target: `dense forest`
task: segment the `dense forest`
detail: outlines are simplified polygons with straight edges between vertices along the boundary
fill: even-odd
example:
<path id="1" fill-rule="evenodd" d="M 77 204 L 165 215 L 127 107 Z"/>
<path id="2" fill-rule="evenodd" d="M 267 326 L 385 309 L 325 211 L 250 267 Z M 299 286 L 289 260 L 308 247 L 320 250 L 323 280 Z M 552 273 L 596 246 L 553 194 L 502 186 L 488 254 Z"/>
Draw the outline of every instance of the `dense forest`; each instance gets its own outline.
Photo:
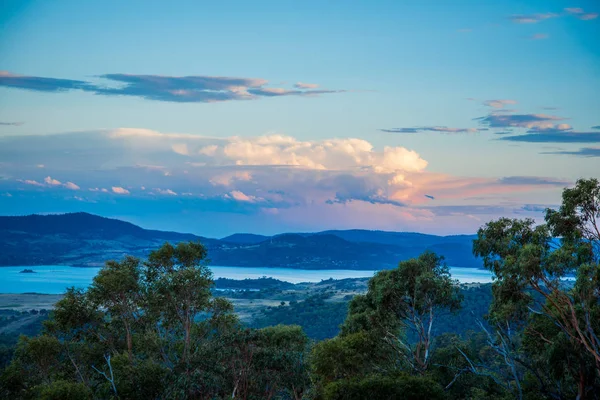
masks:
<path id="1" fill-rule="evenodd" d="M 15 399 L 490 399 L 599 399 L 600 390 L 600 183 L 592 179 L 578 181 L 575 187 L 564 190 L 560 209 L 546 211 L 544 225 L 528 220 L 502 218 L 481 227 L 473 244 L 473 254 L 483 259 L 484 266 L 494 274 L 487 309 L 467 305 L 484 303 L 486 289 L 462 287 L 453 279 L 443 257 L 431 251 L 399 263 L 395 269 L 381 271 L 368 281 L 368 291 L 350 298 L 348 305 L 327 302 L 328 292 L 300 301 L 291 300 L 272 308 L 249 328 L 238 319 L 229 300 L 215 296 L 214 283 L 206 263 L 208 250 L 199 242 L 166 243 L 143 260 L 133 257 L 107 262 L 87 290 L 70 289 L 55 306 L 38 336 L 20 338 L 15 349 L 1 353 L 13 355 L 0 374 L 0 397 Z M 333 325 L 318 319 L 346 314 L 337 331 L 319 328 Z M 313 319 L 315 329 L 305 323 Z"/>

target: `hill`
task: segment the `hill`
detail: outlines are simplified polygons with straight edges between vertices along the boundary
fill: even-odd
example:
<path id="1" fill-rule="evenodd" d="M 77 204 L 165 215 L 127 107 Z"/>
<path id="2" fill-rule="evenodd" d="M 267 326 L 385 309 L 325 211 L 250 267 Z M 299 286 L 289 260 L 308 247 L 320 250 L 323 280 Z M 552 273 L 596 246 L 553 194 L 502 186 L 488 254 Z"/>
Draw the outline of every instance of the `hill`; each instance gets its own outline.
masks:
<path id="1" fill-rule="evenodd" d="M 208 248 L 211 265 L 250 267 L 278 267 L 312 269 L 378 269 L 394 267 L 399 261 L 413 257 L 428 249 L 445 256 L 449 265 L 464 267 L 480 267 L 481 263 L 471 253 L 472 235 L 438 236 L 415 233 L 356 230 L 339 231 L 335 230 L 313 233 L 290 233 L 268 236 L 249 234 L 235 234 L 222 239 L 214 239 L 183 233 L 148 230 L 127 222 L 84 213 L 54 215 L 0 216 L 0 265 L 43 265 L 55 264 L 85 266 L 101 266 L 105 259 L 120 258 L 127 254 L 144 257 L 153 249 L 166 241 L 173 242 L 196 240 L 201 242 Z"/>

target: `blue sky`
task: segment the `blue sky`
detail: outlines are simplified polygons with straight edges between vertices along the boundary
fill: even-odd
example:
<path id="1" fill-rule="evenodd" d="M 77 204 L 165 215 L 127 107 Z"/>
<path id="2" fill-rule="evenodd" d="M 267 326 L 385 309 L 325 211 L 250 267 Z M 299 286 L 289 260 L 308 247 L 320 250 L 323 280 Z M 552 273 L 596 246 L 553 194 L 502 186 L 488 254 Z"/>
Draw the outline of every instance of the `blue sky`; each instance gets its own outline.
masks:
<path id="1" fill-rule="evenodd" d="M 447 233 L 474 232 L 484 221 L 501 216 L 541 218 L 541 208 L 558 204 L 561 190 L 581 177 L 598 177 L 600 173 L 600 71 L 600 6 L 594 1 L 435 1 L 310 1 L 144 2 L 4 1 L 0 20 L 0 203 L 2 214 L 84 211 L 122 218 L 153 228 L 182 230 L 216 237 L 240 230 L 260 233 L 337 228 L 362 228 Z"/>

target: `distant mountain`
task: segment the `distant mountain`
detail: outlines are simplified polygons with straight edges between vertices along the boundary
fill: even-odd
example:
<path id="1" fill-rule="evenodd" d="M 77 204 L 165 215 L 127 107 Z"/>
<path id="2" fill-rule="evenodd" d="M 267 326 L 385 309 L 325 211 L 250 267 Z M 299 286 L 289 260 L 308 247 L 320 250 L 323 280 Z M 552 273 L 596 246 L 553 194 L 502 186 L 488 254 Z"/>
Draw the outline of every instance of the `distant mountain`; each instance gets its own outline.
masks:
<path id="1" fill-rule="evenodd" d="M 428 249 L 445 256 L 449 265 L 465 267 L 481 267 L 481 262 L 472 255 L 471 248 L 474 235 L 439 236 L 414 233 L 355 230 L 338 231 L 334 230 L 315 233 L 290 233 L 268 236 L 249 234 L 235 234 L 222 239 L 212 239 L 189 234 L 144 229 L 131 223 L 84 213 L 72 213 L 57 215 L 37 215 L 10 217 L 0 217 L 0 265 L 39 265 L 58 264 L 84 266 L 100 266 L 108 259 L 120 259 L 126 254 L 143 257 L 166 241 L 173 242 L 196 240 L 201 242 L 207 247 L 212 265 L 251 267 L 280 267 L 310 269 L 381 269 L 394 267 L 399 261 L 417 256 Z"/>
<path id="2" fill-rule="evenodd" d="M 221 241 L 225 242 L 243 244 L 254 244 L 262 242 L 270 238 L 269 236 L 245 233 L 238 233 L 222 238 Z"/>

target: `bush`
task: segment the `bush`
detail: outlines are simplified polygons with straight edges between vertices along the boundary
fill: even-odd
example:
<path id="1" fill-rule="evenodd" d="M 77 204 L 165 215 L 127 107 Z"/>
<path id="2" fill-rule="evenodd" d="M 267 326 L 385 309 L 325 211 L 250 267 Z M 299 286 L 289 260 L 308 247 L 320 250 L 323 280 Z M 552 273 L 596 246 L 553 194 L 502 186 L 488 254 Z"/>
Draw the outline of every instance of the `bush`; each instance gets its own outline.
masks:
<path id="1" fill-rule="evenodd" d="M 392 376 L 373 375 L 361 380 L 342 380 L 331 383 L 325 387 L 324 396 L 325 400 L 361 400 L 365 399 L 376 400 L 394 400 L 398 399 L 423 400 L 429 400 L 444 399 L 444 394 L 440 385 L 428 378 L 408 376 L 406 375 Z"/>

